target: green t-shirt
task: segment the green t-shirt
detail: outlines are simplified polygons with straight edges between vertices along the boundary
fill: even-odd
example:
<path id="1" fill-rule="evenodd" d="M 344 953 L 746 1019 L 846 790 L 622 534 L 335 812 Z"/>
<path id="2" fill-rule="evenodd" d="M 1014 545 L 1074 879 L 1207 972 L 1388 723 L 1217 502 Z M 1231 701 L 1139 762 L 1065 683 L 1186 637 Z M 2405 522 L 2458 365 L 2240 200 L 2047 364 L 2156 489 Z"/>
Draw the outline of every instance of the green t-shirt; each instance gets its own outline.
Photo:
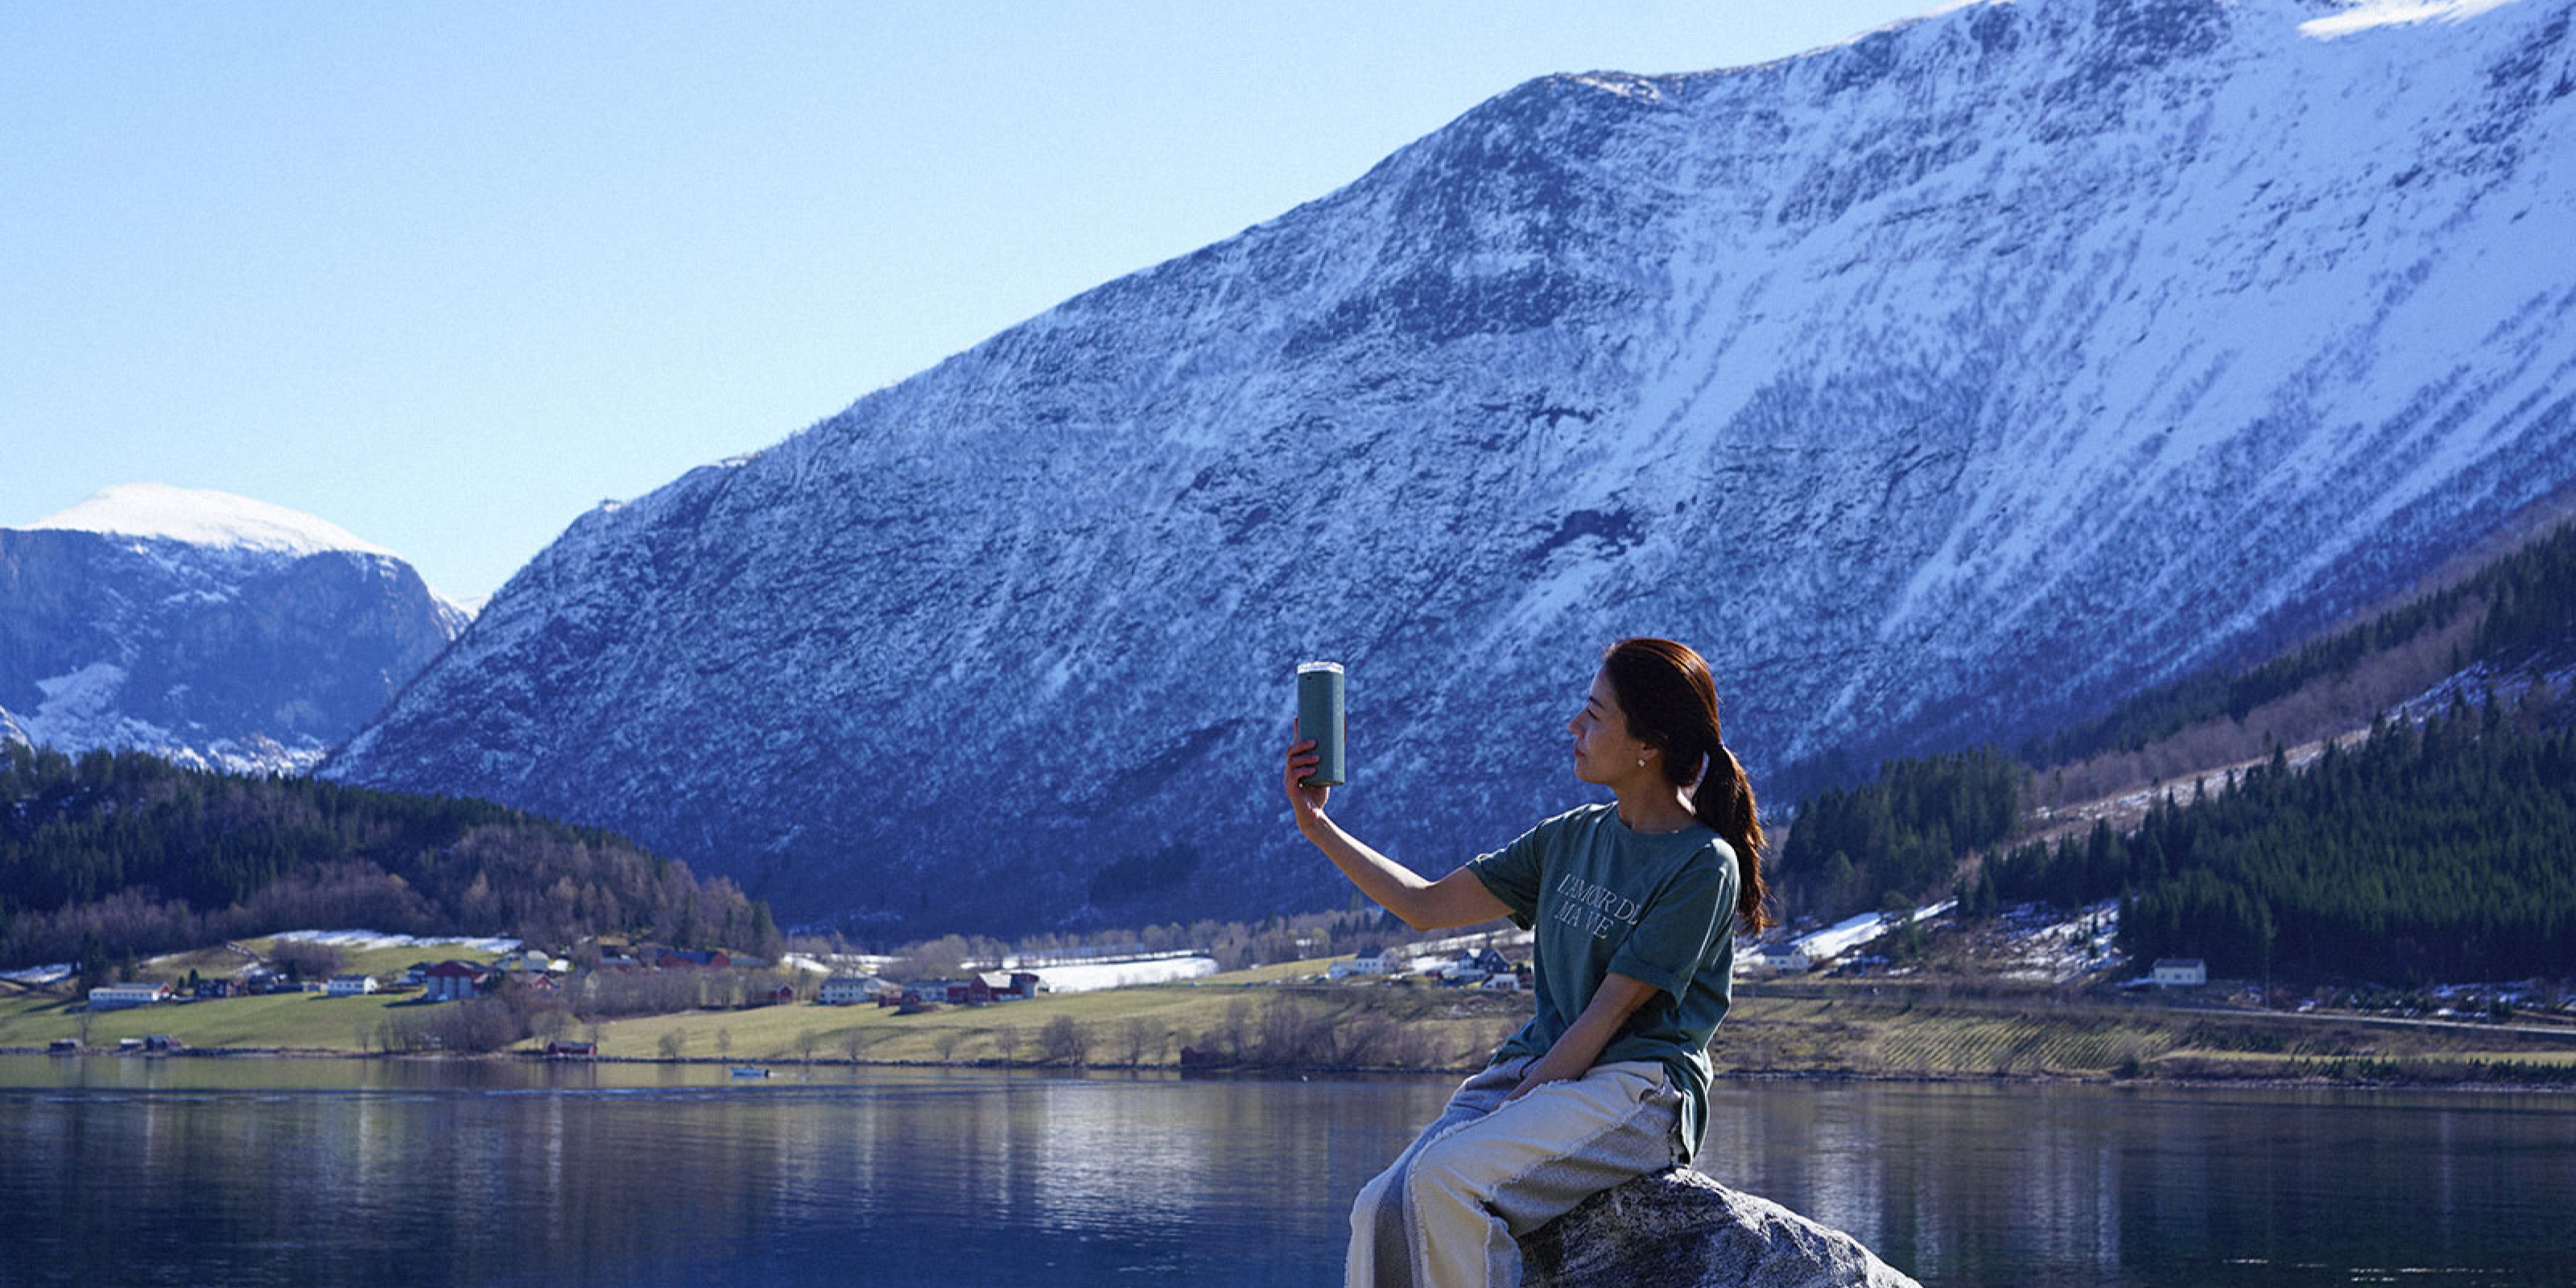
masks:
<path id="1" fill-rule="evenodd" d="M 1611 971 L 1636 979 L 1660 990 L 1629 1017 L 1595 1062 L 1659 1060 L 1683 1098 L 1681 1127 L 1684 1157 L 1695 1152 L 1704 1123 L 1711 1068 L 1705 1049 L 1730 1005 L 1737 867 L 1734 851 L 1714 831 L 1697 824 L 1663 835 L 1638 834 L 1619 820 L 1615 805 L 1588 805 L 1544 821 L 1499 851 L 1472 859 L 1467 866 L 1508 909 L 1514 923 L 1534 930 L 1535 1016 L 1499 1048 L 1494 1059 L 1542 1055 L 1571 1027 Z"/>

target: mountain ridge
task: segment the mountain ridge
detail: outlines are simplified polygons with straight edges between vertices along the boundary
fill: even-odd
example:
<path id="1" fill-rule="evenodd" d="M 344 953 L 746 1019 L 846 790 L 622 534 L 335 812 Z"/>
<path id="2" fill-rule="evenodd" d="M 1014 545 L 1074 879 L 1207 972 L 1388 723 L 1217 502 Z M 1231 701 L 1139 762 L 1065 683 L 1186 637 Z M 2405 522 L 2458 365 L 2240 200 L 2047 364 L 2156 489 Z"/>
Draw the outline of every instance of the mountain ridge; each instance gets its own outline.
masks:
<path id="1" fill-rule="evenodd" d="M 2296 0 L 2055 0 L 1967 6 L 1780 63 L 1671 77 L 1555 76 L 1524 83 L 1279 220 L 1082 294 L 776 445 L 579 518 L 323 772 L 370 785 L 463 792 L 622 830 L 735 875 L 794 915 L 863 925 L 1130 922 L 1149 907 L 1234 915 L 1333 902 L 1338 888 L 1286 828 L 1269 770 L 1286 735 L 1289 667 L 1314 655 L 1350 662 L 1356 779 L 1336 810 L 1427 870 L 1500 843 L 1572 793 L 1554 731 L 1606 641 L 1645 632 L 1698 642 L 1717 665 L 1729 732 L 1769 797 L 1877 756 L 2018 736 L 2230 654 L 2261 652 L 2379 599 L 2575 479 L 2576 262 L 2541 226 L 2571 152 L 2569 3 L 2523 0 L 2447 24 L 2384 25 L 2322 41 L 2300 26 L 2343 11 Z M 1102 889 L 1112 868 L 1152 880 Z"/>
<path id="2" fill-rule="evenodd" d="M 71 751 L 126 748 L 150 751 L 190 766 L 256 773 L 301 773 L 319 763 L 329 746 L 349 736 L 462 629 L 467 613 L 431 590 L 408 562 L 321 519 L 230 494 L 140 484 L 106 489 L 76 507 L 22 528 L 0 528 L 0 738 Z"/>

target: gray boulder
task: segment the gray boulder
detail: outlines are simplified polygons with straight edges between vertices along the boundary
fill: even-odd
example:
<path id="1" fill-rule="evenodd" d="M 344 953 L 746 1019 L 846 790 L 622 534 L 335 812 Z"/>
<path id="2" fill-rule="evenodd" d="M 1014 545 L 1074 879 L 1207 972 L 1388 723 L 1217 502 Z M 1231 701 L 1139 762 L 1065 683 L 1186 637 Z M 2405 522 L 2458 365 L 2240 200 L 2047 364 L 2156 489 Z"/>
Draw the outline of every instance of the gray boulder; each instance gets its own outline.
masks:
<path id="1" fill-rule="evenodd" d="M 1852 1236 L 1797 1214 L 1761 1197 L 1732 1190 L 1697 1172 L 1677 1169 L 1641 1177 L 1603 1192 L 1523 1240 L 1524 1288 L 1918 1288 L 1916 1281 L 1888 1266 Z"/>

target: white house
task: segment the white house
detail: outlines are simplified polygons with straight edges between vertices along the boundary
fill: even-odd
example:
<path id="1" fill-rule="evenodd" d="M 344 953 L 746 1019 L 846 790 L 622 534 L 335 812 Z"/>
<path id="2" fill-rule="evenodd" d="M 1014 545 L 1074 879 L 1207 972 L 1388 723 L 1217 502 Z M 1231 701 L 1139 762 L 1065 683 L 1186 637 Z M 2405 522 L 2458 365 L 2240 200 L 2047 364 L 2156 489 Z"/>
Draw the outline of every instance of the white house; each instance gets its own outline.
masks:
<path id="1" fill-rule="evenodd" d="M 2204 959 L 2158 959 L 2152 966 L 2152 980 L 2157 987 L 2199 987 L 2207 984 L 2207 974 Z"/>
<path id="2" fill-rule="evenodd" d="M 885 981 L 874 976 L 837 974 L 830 977 L 821 985 L 818 1000 L 825 1005 L 841 1005 L 873 1002 L 879 993 L 887 989 Z"/>
<path id="3" fill-rule="evenodd" d="M 326 991 L 328 996 L 339 997 L 372 994 L 380 990 L 374 976 L 363 974 L 338 974 L 329 979 Z"/>
<path id="4" fill-rule="evenodd" d="M 1404 967 L 1404 956 L 1399 948 L 1391 945 L 1372 952 L 1359 954 L 1347 962 L 1335 962 L 1327 971 L 1328 978 L 1338 978 L 1354 974 L 1388 974 L 1401 972 Z"/>
<path id="5" fill-rule="evenodd" d="M 92 989 L 88 995 L 88 1008 L 92 1011 L 122 1009 L 165 1001 L 171 996 L 167 984 L 140 982 L 104 986 Z"/>
<path id="6" fill-rule="evenodd" d="M 1749 956 L 1747 965 L 1752 968 L 1781 974 L 1802 973 L 1812 969 L 1814 963 L 1804 948 L 1797 941 L 1791 940 L 1757 946 Z"/>

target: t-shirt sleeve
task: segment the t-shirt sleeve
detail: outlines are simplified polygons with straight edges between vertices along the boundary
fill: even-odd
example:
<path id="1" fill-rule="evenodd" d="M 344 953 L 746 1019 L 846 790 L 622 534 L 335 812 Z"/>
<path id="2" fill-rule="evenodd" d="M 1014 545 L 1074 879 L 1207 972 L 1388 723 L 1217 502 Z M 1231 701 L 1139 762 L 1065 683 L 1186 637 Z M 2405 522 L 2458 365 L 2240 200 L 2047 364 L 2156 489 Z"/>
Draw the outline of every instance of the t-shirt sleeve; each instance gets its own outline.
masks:
<path id="1" fill-rule="evenodd" d="M 1470 860 L 1466 866 L 1506 906 L 1510 920 L 1524 930 L 1533 927 L 1542 881 L 1544 838 L 1541 834 L 1551 826 L 1553 819 L 1531 829 L 1501 849 Z"/>
<path id="2" fill-rule="evenodd" d="M 1641 981 L 1680 999 L 1717 936 L 1725 932 L 1732 912 L 1736 880 L 1733 857 L 1722 843 L 1713 843 L 1684 864 L 1652 898 L 1614 956 L 1607 970 Z"/>

